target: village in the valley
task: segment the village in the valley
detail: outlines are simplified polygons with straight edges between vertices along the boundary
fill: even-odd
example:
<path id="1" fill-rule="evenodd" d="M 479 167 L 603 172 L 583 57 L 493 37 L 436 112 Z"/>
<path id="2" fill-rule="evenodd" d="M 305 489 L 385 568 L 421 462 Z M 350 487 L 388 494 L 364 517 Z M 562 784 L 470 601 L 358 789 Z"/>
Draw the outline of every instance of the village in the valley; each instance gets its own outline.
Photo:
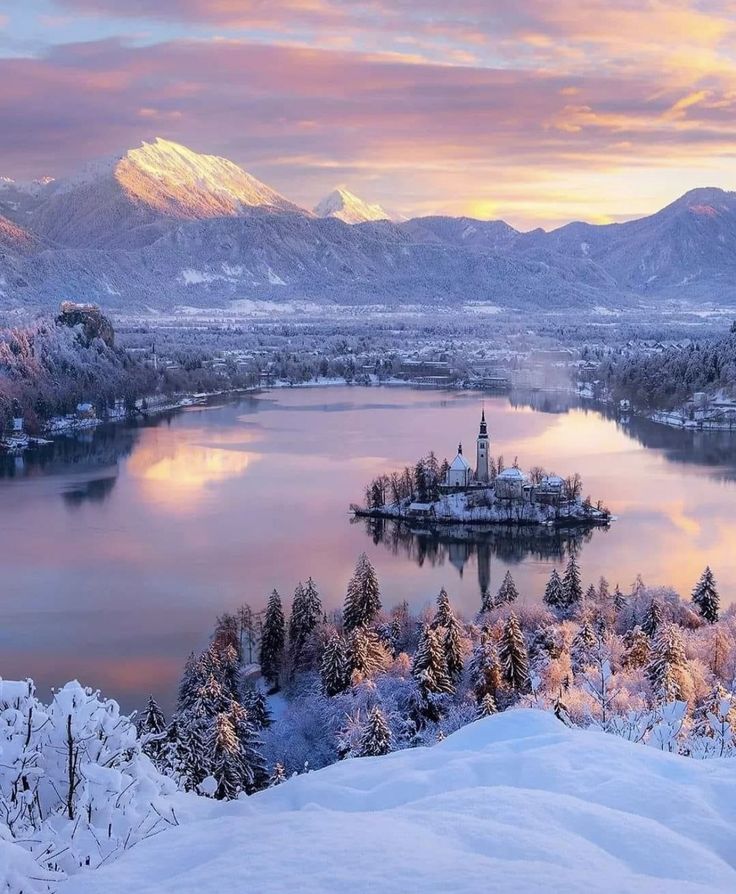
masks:
<path id="1" fill-rule="evenodd" d="M 352 506 L 355 515 L 401 519 L 441 524 L 504 524 L 565 526 L 609 524 L 612 515 L 600 501 L 593 503 L 589 496 L 583 497 L 583 482 L 577 473 L 564 477 L 546 472 L 540 467 L 534 467 L 526 474 L 515 461 L 511 467 L 504 467 L 501 459 L 493 461 L 490 451 L 490 438 L 484 409 L 482 409 L 476 444 L 476 461 L 474 470 L 459 443 L 455 459 L 439 464 L 433 454 L 418 461 L 414 467 L 376 478 L 366 488 L 365 506 Z"/>

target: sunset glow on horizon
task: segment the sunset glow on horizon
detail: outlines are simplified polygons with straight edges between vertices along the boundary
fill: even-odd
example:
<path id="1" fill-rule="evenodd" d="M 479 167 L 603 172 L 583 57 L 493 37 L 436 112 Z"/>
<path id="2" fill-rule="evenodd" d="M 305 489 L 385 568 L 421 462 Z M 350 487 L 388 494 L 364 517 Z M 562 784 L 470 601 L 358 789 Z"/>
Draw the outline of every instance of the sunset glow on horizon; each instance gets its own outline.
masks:
<path id="1" fill-rule="evenodd" d="M 0 0 L 0 175 L 18 179 L 71 174 L 90 159 L 118 153 L 159 136 L 232 160 L 295 202 L 309 208 L 341 182 L 363 199 L 404 215 L 447 214 L 506 219 L 516 227 L 553 226 L 575 219 L 606 223 L 653 212 L 698 185 L 736 189 L 736 6 L 729 0 L 626 0 L 622 3 L 524 0 L 515 3 L 462 0 L 451 7 L 436 0 L 209 0 L 29 0 L 28 4 Z"/>

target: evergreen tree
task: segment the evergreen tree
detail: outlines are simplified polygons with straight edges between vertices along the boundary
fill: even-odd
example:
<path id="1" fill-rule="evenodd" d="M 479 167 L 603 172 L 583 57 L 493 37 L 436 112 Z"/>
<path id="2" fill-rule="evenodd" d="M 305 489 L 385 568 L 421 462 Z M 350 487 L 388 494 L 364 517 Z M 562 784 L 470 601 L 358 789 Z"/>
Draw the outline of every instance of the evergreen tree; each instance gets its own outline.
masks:
<path id="1" fill-rule="evenodd" d="M 285 641 L 285 621 L 282 607 L 281 598 L 277 591 L 273 590 L 268 602 L 264 620 L 260 654 L 261 673 L 275 692 L 279 689 L 280 677 Z"/>
<path id="2" fill-rule="evenodd" d="M 622 592 L 617 583 L 614 592 L 613 600 L 614 608 L 617 613 L 621 611 L 627 604 L 626 598 Z"/>
<path id="3" fill-rule="evenodd" d="M 348 654 L 349 665 L 351 673 L 356 673 L 365 678 L 373 676 L 385 666 L 388 656 L 377 634 L 372 630 L 360 626 L 351 631 L 349 639 Z"/>
<path id="4" fill-rule="evenodd" d="M 464 652 L 463 647 L 464 635 L 462 626 L 452 613 L 445 626 L 445 633 L 443 639 L 443 646 L 445 655 L 447 671 L 449 676 L 452 681 L 457 681 L 462 673 L 464 664 Z"/>
<path id="5" fill-rule="evenodd" d="M 719 598 L 714 577 L 710 567 L 707 565 L 701 576 L 692 593 L 692 600 L 701 616 L 709 623 L 713 624 L 718 620 L 719 614 Z"/>
<path id="6" fill-rule="evenodd" d="M 206 719 L 193 717 L 185 718 L 177 725 L 179 739 L 176 749 L 179 755 L 177 771 L 186 791 L 194 791 L 210 775 L 211 767 L 211 737 L 210 730 L 213 723 L 213 718 Z"/>
<path id="7" fill-rule="evenodd" d="M 308 639 L 320 622 L 322 615 L 322 607 L 320 597 L 311 576 L 304 587 L 300 582 L 295 590 L 289 627 L 289 638 L 292 656 L 295 663 L 299 662 Z"/>
<path id="8" fill-rule="evenodd" d="M 485 614 L 491 612 L 496 606 L 495 599 L 487 588 L 481 591 L 481 603 L 480 614 Z"/>
<path id="9" fill-rule="evenodd" d="M 277 762 L 274 766 L 274 768 L 269 780 L 268 787 L 274 787 L 288 780 L 284 766 L 281 762 Z"/>
<path id="10" fill-rule="evenodd" d="M 587 604 L 595 604 L 597 601 L 597 591 L 594 585 L 590 584 L 585 594 L 585 600 Z"/>
<path id="11" fill-rule="evenodd" d="M 591 653 L 597 643 L 597 639 L 591 625 L 585 621 L 572 640 L 570 652 L 573 668 L 577 673 L 590 662 Z"/>
<path id="12" fill-rule="evenodd" d="M 351 669 L 348 651 L 344 641 L 337 633 L 333 633 L 326 643 L 323 653 L 320 669 L 320 674 L 323 691 L 329 696 L 334 696 L 345 691 L 350 686 Z"/>
<path id="13" fill-rule="evenodd" d="M 422 629 L 412 667 L 412 673 L 422 692 L 425 696 L 430 693 L 441 694 L 452 694 L 453 686 L 448 673 L 444 649 L 437 632 L 425 624 Z"/>
<path id="14" fill-rule="evenodd" d="M 343 613 L 343 621 L 346 629 L 351 630 L 357 627 L 369 625 L 381 609 L 380 593 L 378 581 L 375 570 L 364 552 L 359 558 L 353 576 L 348 584 Z"/>
<path id="15" fill-rule="evenodd" d="M 479 641 L 474 650 L 469 666 L 469 679 L 475 693 L 476 699 L 480 704 L 486 694 L 492 695 L 495 699 L 502 682 L 502 673 L 496 647 L 488 633 L 484 630 Z"/>
<path id="16" fill-rule="evenodd" d="M 252 794 L 266 786 L 268 778 L 267 766 L 262 753 L 263 744 L 259 736 L 259 731 L 245 708 L 233 701 L 228 716 L 237 741 L 237 756 L 240 775 L 240 788 L 248 794 Z"/>
<path id="17" fill-rule="evenodd" d="M 638 624 L 624 635 L 624 641 L 625 651 L 622 658 L 622 662 L 625 667 L 633 669 L 637 668 L 644 667 L 648 664 L 650 655 L 650 638 L 642 629 Z"/>
<path id="18" fill-rule="evenodd" d="M 605 577 L 601 575 L 599 582 L 597 594 L 598 598 L 601 603 L 605 603 L 610 597 L 610 587 L 609 583 Z"/>
<path id="19" fill-rule="evenodd" d="M 527 692 L 530 683 L 528 655 L 519 623 L 515 614 L 511 613 L 504 626 L 499 648 L 499 657 L 504 679 L 510 688 L 518 692 Z"/>
<path id="20" fill-rule="evenodd" d="M 479 718 L 487 717 L 497 713 L 498 709 L 494 697 L 489 691 L 483 697 L 478 705 L 476 717 Z"/>
<path id="21" fill-rule="evenodd" d="M 649 662 L 646 668 L 646 673 L 656 697 L 666 702 L 677 700 L 685 700 L 684 679 L 687 661 L 680 632 L 674 624 L 662 623 L 658 628 L 652 645 Z"/>
<path id="22" fill-rule="evenodd" d="M 357 757 L 381 756 L 391 752 L 391 731 L 385 716 L 378 706 L 374 706 L 371 710 L 361 735 L 356 753 Z"/>
<path id="23" fill-rule="evenodd" d="M 449 620 L 453 615 L 452 608 L 450 602 L 449 597 L 444 587 L 443 587 L 438 595 L 436 600 L 437 608 L 432 624 L 432 628 L 445 627 L 449 624 Z"/>
<path id="24" fill-rule="evenodd" d="M 510 572 L 507 569 L 500 588 L 496 597 L 496 605 L 509 604 L 515 602 L 518 598 L 519 594 Z"/>
<path id="25" fill-rule="evenodd" d="M 663 613 L 661 605 L 656 599 L 652 599 L 645 614 L 641 627 L 645 634 L 651 638 L 655 636 L 663 620 Z"/>
<path id="26" fill-rule="evenodd" d="M 558 610 L 565 606 L 565 593 L 562 581 L 556 569 L 553 569 L 548 582 L 546 586 L 543 599 L 545 604 L 551 609 Z"/>
<path id="27" fill-rule="evenodd" d="M 566 567 L 562 583 L 563 583 L 564 603 L 565 608 L 571 609 L 580 603 L 583 594 L 579 567 L 573 553 L 570 558 Z"/>
<path id="28" fill-rule="evenodd" d="M 242 788 L 241 769 L 238 751 L 238 740 L 228 714 L 222 713 L 217 716 L 212 733 L 212 765 L 211 774 L 216 781 L 217 785 L 214 796 L 217 800 L 231 800 L 237 797 Z"/>
<path id="29" fill-rule="evenodd" d="M 155 761 L 162 749 L 166 731 L 166 724 L 164 715 L 151 693 L 149 697 L 146 710 L 137 725 L 138 734 L 143 743 L 143 751 Z"/>
<path id="30" fill-rule="evenodd" d="M 251 688 L 246 690 L 241 701 L 256 729 L 261 730 L 270 727 L 273 722 L 266 697 L 259 689 Z"/>

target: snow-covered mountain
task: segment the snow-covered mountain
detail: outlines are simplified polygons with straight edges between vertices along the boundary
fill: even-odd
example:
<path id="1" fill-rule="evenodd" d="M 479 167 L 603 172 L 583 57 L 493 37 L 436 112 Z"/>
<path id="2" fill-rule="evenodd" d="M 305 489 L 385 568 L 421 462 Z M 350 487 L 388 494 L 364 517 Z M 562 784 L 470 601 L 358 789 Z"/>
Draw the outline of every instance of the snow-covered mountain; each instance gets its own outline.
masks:
<path id="1" fill-rule="evenodd" d="M 370 894 L 514 892 L 536 894 L 541 891 L 701 894 L 736 890 L 736 781 L 729 759 L 704 761 L 682 757 L 601 733 L 568 729 L 551 714 L 530 710 L 513 710 L 470 724 L 431 748 L 410 749 L 375 758 L 354 758 L 292 779 L 263 792 L 235 802 L 199 801 L 200 814 L 126 851 L 111 865 L 75 876 L 60 888 L 59 894 L 181 894 L 247 890 L 267 894 L 298 890 L 303 894 Z"/>
<path id="2" fill-rule="evenodd" d="M 391 215 L 378 204 L 369 204 L 352 193 L 343 186 L 339 186 L 322 199 L 313 209 L 315 215 L 322 218 L 331 217 L 339 219 L 348 224 L 356 224 L 365 222 L 391 219 Z"/>
<path id="3" fill-rule="evenodd" d="M 47 189 L 46 200 L 29 215 L 28 224 L 48 240 L 73 248 L 102 247 L 135 247 L 155 241 L 173 222 L 244 216 L 255 208 L 284 213 L 306 213 L 297 206 L 227 159 L 197 153 L 174 142 L 158 138 L 152 143 L 146 143 L 117 157 L 88 164 L 78 175 L 53 182 Z"/>
<path id="4" fill-rule="evenodd" d="M 339 188 L 320 204 L 313 215 L 226 159 L 200 154 L 170 141 L 160 139 L 88 166 L 72 178 L 23 184 L 0 180 L 0 308 L 55 304 L 64 299 L 95 301 L 119 310 L 178 306 L 225 307 L 238 300 L 308 300 L 325 304 L 454 305 L 474 301 L 515 308 L 627 307 L 673 299 L 692 302 L 736 303 L 736 194 L 717 189 L 695 189 L 655 214 L 625 223 L 602 226 L 576 222 L 552 231 L 519 232 L 504 222 L 438 216 L 391 222 L 386 211 Z"/>

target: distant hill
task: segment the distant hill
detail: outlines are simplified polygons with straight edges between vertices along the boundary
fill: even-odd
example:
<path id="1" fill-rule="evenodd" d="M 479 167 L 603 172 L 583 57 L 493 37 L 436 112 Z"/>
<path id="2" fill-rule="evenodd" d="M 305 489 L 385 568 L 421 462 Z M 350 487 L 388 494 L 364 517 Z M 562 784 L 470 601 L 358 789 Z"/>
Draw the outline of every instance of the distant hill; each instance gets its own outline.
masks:
<path id="1" fill-rule="evenodd" d="M 199 153 L 161 138 L 111 159 L 87 165 L 76 177 L 19 183 L 0 178 L 0 309 L 56 304 L 63 299 L 95 301 L 116 309 L 228 306 L 239 299 L 282 301 L 304 299 L 325 304 L 450 306 L 479 301 L 516 309 L 609 307 L 626 308 L 670 300 L 736 303 L 736 194 L 713 188 L 693 190 L 652 216 L 619 224 L 572 223 L 552 231 L 519 232 L 505 222 L 436 216 L 393 222 L 381 206 L 369 204 L 341 186 L 308 212 L 230 161 Z"/>

